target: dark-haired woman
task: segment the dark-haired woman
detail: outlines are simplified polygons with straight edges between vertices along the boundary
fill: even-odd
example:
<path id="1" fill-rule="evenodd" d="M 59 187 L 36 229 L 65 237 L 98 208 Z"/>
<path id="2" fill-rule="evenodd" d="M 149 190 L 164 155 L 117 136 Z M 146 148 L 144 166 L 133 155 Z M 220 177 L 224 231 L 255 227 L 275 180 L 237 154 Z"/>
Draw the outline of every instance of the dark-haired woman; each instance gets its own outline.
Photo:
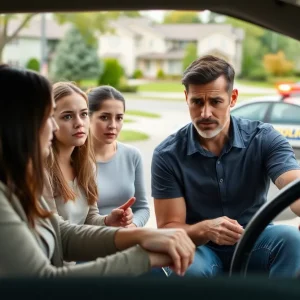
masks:
<path id="1" fill-rule="evenodd" d="M 125 100 L 122 94 L 117 90 L 110 86 L 102 86 L 88 90 L 88 99 L 91 128 L 91 133 L 93 140 L 94 150 L 97 163 L 97 184 L 100 196 L 98 202 L 98 207 L 101 215 L 109 214 L 115 207 L 118 207 L 134 196 L 137 199 L 132 207 L 133 215 L 133 223 L 126 227 L 141 227 L 145 226 L 149 218 L 150 213 L 144 181 L 143 166 L 141 155 L 138 149 L 132 146 L 117 141 L 118 135 L 122 129 L 125 110 Z"/>

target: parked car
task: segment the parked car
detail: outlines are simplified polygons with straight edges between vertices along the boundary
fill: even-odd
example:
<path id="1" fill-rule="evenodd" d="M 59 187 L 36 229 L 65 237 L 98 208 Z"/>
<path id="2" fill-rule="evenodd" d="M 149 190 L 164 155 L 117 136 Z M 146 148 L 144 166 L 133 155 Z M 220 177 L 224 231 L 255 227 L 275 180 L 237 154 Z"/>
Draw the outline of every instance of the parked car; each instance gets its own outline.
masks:
<path id="1" fill-rule="evenodd" d="M 277 130 L 284 136 L 285 136 L 292 146 L 297 157 L 300 158 L 300 96 L 290 96 L 275 95 L 273 96 L 266 96 L 254 98 L 236 105 L 231 111 L 231 115 L 253 120 L 258 120 L 263 122 L 272 124 L 276 130 Z"/>

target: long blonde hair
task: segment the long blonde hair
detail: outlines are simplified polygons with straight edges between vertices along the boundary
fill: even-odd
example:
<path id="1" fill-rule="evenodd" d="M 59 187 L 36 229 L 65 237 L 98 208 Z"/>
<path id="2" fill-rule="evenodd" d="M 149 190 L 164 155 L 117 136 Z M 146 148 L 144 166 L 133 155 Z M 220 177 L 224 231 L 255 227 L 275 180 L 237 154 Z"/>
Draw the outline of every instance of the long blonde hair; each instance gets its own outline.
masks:
<path id="1" fill-rule="evenodd" d="M 93 204 L 97 201 L 98 197 L 97 187 L 95 177 L 96 162 L 93 148 L 91 144 L 92 140 L 90 136 L 90 129 L 85 143 L 81 146 L 75 147 L 71 155 L 71 163 L 74 170 L 78 185 L 85 193 L 89 205 Z M 51 152 L 47 160 L 47 166 L 49 177 L 53 190 L 54 196 L 60 195 L 65 201 L 71 200 L 75 200 L 76 196 L 75 192 L 71 189 L 63 175 L 58 162 L 58 158 L 59 150 L 57 144 L 57 140 L 54 136 L 53 140 Z M 57 102 L 64 97 L 69 96 L 75 93 L 80 95 L 88 102 L 86 94 L 74 84 L 70 82 L 58 82 L 53 85 L 53 91 L 54 101 Z"/>

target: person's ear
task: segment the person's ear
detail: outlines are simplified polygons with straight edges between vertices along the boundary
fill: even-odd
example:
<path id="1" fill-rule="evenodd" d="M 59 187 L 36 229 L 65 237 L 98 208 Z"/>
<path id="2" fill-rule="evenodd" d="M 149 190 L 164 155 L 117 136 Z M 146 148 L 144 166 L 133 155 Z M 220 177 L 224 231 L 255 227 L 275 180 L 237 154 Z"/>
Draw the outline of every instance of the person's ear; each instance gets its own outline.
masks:
<path id="1" fill-rule="evenodd" d="M 238 97 L 238 91 L 237 89 L 233 89 L 231 93 L 230 106 L 230 107 L 234 107 L 236 104 Z"/>
<path id="2" fill-rule="evenodd" d="M 184 90 L 184 92 L 187 105 L 188 103 L 188 94 L 187 90 Z"/>

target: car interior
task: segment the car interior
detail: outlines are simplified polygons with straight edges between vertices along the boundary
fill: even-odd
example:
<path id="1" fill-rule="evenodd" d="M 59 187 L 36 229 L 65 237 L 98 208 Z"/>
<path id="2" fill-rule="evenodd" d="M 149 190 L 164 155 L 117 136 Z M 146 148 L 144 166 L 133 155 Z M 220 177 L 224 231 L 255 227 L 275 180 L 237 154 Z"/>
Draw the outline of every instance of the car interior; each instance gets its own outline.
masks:
<path id="1" fill-rule="evenodd" d="M 169 278 L 165 280 L 160 278 L 86 278 L 61 279 L 13 278 L 0 279 L 0 290 L 3 294 L 2 299 L 20 299 L 24 298 L 37 299 L 75 299 L 92 298 L 127 299 L 190 299 L 196 297 L 202 299 L 264 299 L 268 296 L 272 299 L 300 299 L 300 269 L 299 273 L 299 279 L 269 279 L 258 274 L 247 276 L 247 264 L 253 244 L 268 223 L 290 204 L 300 197 L 300 180 L 297 180 L 282 190 L 274 200 L 265 204 L 252 219 L 236 249 L 231 267 L 230 275 L 226 277 L 210 279 L 194 278 Z M 298 0 L 254 0 L 250 1 L 232 0 L 167 0 L 163 1 L 155 0 L 124 0 L 119 2 L 106 0 L 87 0 L 83 1 L 65 0 L 37 0 L 21 1 L 1 1 L 0 13 L 53 12 L 125 10 L 207 10 L 241 19 L 291 37 L 300 41 L 300 4 Z"/>

